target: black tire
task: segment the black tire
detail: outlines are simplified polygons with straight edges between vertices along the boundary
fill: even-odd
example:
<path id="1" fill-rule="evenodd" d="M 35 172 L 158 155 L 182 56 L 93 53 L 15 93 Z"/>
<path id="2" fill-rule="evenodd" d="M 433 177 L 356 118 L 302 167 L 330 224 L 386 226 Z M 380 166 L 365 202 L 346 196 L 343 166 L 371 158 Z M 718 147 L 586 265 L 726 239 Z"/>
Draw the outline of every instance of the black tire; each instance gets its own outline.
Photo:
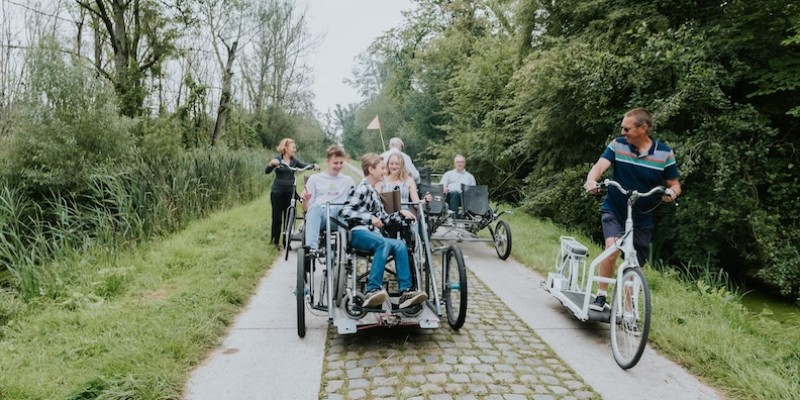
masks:
<path id="1" fill-rule="evenodd" d="M 466 270 L 461 249 L 452 245 L 447 248 L 446 252 L 443 277 L 443 294 L 448 322 L 452 329 L 457 330 L 463 326 L 465 321 L 467 308 L 468 288 Z"/>
<path id="2" fill-rule="evenodd" d="M 651 306 L 651 298 L 649 288 L 643 272 L 640 267 L 626 268 L 623 274 L 624 289 L 615 287 L 612 303 L 610 328 L 612 351 L 617 364 L 623 369 L 629 369 L 637 364 L 646 346 L 650 328 Z M 623 289 L 623 296 L 618 296 L 616 292 Z M 622 298 L 623 304 L 619 304 L 618 297 Z"/>
<path id="3" fill-rule="evenodd" d="M 291 250 L 291 246 L 292 236 L 294 234 L 295 216 L 296 211 L 295 207 L 290 207 L 287 211 L 286 225 L 285 230 L 284 240 L 285 260 L 288 260 L 289 251 Z"/>
<path id="4" fill-rule="evenodd" d="M 306 280 L 306 275 L 305 250 L 301 247 L 298 251 L 296 287 L 295 295 L 296 293 L 297 311 L 297 328 L 298 336 L 302 338 L 304 337 L 306 332 L 305 319 L 305 302 Z"/>
<path id="5" fill-rule="evenodd" d="M 493 239 L 496 251 L 501 260 L 505 260 L 511 255 L 512 237 L 510 227 L 506 221 L 498 221 L 493 232 Z"/>
<path id="6" fill-rule="evenodd" d="M 333 261 L 333 267 L 335 270 L 335 288 L 334 299 L 336 306 L 340 306 L 342 298 L 345 298 L 347 279 L 347 265 L 348 257 L 345 251 L 345 239 L 346 233 L 342 232 L 337 236 L 337 247 L 336 254 L 331 256 Z M 355 275 L 358 259 L 357 257 L 353 257 L 353 261 L 354 265 L 352 267 Z"/>

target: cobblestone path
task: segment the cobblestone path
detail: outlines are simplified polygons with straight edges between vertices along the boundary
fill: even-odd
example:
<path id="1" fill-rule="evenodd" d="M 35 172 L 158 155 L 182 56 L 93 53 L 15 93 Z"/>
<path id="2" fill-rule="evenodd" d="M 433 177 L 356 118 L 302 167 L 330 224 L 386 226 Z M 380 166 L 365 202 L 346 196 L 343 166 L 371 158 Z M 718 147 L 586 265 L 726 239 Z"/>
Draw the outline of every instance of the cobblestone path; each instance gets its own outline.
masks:
<path id="1" fill-rule="evenodd" d="M 469 273 L 469 291 L 467 319 L 460 331 L 453 331 L 444 319 L 439 329 L 429 330 L 414 328 L 385 328 L 368 330 L 352 335 L 339 335 L 333 327 L 329 328 L 325 362 L 319 399 L 420 399 L 443 400 L 478 399 L 600 399 L 599 395 L 557 357 L 549 347 L 473 274 Z"/>

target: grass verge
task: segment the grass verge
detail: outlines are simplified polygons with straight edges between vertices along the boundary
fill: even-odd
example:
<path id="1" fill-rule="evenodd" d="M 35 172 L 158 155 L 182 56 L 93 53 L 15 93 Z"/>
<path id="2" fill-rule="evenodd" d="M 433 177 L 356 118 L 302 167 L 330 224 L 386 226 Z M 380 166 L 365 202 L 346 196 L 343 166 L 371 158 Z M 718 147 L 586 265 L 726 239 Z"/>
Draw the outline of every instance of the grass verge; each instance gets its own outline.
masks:
<path id="1" fill-rule="evenodd" d="M 179 397 L 189 372 L 206 357 L 209 350 L 216 347 L 231 321 L 252 294 L 260 278 L 276 256 L 274 247 L 267 245 L 266 236 L 269 224 L 267 197 L 262 197 L 256 201 L 193 223 L 180 233 L 126 252 L 93 251 L 69 261 L 62 261 L 56 268 L 72 270 L 84 278 L 62 289 L 70 294 L 55 301 L 40 297 L 32 303 L 15 305 L 26 309 L 15 319 L 7 322 L 0 332 L 0 399 L 175 399 Z"/>
<path id="2" fill-rule="evenodd" d="M 776 321 L 768 315 L 751 313 L 739 302 L 740 298 L 722 287 L 714 287 L 703 281 L 687 282 L 669 268 L 653 269 L 648 266 L 645 270 L 653 297 L 652 329 L 649 344 L 731 398 L 736 399 L 795 399 L 800 390 L 800 317 L 791 318 L 782 323 Z M 593 242 L 581 235 L 569 233 L 549 222 L 541 221 L 521 212 L 502 217 L 510 223 L 513 236 L 512 256 L 544 275 L 553 269 L 559 246 L 559 236 L 569 234 L 588 246 Z M 600 246 L 590 245 L 590 259 L 601 252 Z"/>

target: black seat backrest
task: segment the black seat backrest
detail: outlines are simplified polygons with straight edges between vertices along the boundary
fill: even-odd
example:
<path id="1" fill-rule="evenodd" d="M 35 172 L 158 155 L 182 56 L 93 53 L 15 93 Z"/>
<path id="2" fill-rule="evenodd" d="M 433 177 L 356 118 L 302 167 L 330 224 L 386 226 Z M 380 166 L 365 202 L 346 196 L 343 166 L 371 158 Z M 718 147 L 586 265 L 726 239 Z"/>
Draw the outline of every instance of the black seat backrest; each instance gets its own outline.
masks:
<path id="1" fill-rule="evenodd" d="M 469 186 L 462 184 L 462 205 L 466 213 L 476 215 L 485 216 L 489 211 L 489 204 L 488 189 L 487 185 Z"/>
<path id="2" fill-rule="evenodd" d="M 420 184 L 425 184 L 430 185 L 431 183 L 431 168 L 426 166 L 426 167 L 419 168 L 418 170 L 420 177 Z"/>
<path id="3" fill-rule="evenodd" d="M 429 204 L 426 212 L 431 215 L 441 215 L 446 209 L 444 197 L 443 186 L 439 185 L 421 184 L 418 186 L 420 199 L 424 197 L 426 193 L 430 193 L 433 198 Z"/>

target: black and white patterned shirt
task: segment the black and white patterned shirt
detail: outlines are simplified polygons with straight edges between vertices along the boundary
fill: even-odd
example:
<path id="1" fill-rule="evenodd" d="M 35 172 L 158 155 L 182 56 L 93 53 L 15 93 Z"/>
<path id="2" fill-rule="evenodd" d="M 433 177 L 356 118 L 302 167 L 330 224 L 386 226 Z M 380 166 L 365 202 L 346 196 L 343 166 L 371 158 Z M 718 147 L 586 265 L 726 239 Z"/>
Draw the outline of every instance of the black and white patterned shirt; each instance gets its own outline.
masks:
<path id="1" fill-rule="evenodd" d="M 394 225 L 402 223 L 402 215 L 396 212 L 391 214 L 387 214 L 381 201 L 379 195 L 373 186 L 368 183 L 365 178 L 350 190 L 344 205 L 340 211 L 339 214 L 347 223 L 351 229 L 363 229 L 372 227 L 371 218 L 374 216 L 380 219 L 385 226 Z"/>

